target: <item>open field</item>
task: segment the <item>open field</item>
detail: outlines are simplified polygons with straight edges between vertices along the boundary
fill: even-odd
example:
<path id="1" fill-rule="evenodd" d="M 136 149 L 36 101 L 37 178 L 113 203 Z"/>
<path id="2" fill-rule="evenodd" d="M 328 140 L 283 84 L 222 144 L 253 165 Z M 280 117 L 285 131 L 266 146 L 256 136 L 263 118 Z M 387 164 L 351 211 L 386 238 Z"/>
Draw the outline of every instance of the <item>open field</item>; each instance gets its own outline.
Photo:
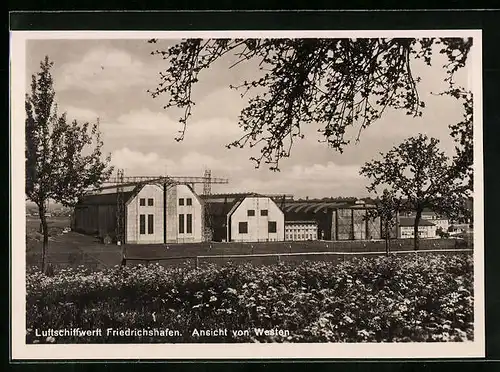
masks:
<path id="1" fill-rule="evenodd" d="M 335 265 L 325 262 L 308 262 L 260 266 L 248 264 L 236 265 L 212 265 L 194 270 L 188 267 L 165 268 L 160 265 L 140 267 L 110 268 L 93 272 L 85 268 L 62 270 L 50 278 L 37 271 L 27 270 L 27 343 L 84 343 L 283 342 L 428 342 L 469 341 L 473 339 L 473 259 L 471 254 L 464 255 L 420 257 L 407 256 L 358 258 Z M 60 334 L 53 337 L 36 331 L 47 329 L 47 325 L 54 329 L 97 329 L 101 332 L 87 335 Z M 199 336 L 194 330 L 221 329 L 226 332 Z M 141 332 L 121 335 L 109 331 L 129 329 Z M 159 331 L 169 330 L 168 334 Z"/>
<path id="2" fill-rule="evenodd" d="M 183 263 L 194 265 L 194 257 L 212 255 L 219 256 L 253 254 L 293 253 L 306 252 L 380 252 L 385 253 L 385 241 L 307 241 L 303 242 L 271 242 L 249 243 L 203 243 L 156 245 L 123 245 L 127 257 L 132 257 L 148 259 L 171 258 L 179 258 L 159 262 L 165 266 L 176 266 Z M 73 267 L 81 265 L 94 269 L 112 267 L 121 263 L 122 247 L 111 245 L 106 246 L 94 237 L 74 232 L 62 233 L 63 228 L 69 226 L 69 220 L 65 218 L 50 218 L 49 223 L 51 234 L 49 241 L 48 260 L 55 267 Z M 38 232 L 39 222 L 33 218 L 27 220 L 27 266 L 35 266 L 40 264 L 42 240 Z M 463 245 L 457 246 L 457 239 L 431 239 L 421 241 L 421 250 L 467 248 Z M 200 263 L 250 262 L 256 264 L 271 264 L 276 262 L 276 257 L 232 258 L 202 259 Z M 283 261 L 323 260 L 338 261 L 346 258 L 335 256 L 296 256 L 294 257 L 282 257 Z M 412 239 L 400 239 L 391 242 L 391 251 L 412 250 Z M 128 261 L 126 265 L 145 264 L 145 261 Z"/>
<path id="3" fill-rule="evenodd" d="M 455 240 L 422 240 L 419 254 L 384 257 L 385 245 L 383 241 L 331 242 L 213 243 L 156 245 L 128 245 L 124 247 L 128 257 L 141 257 L 145 259 L 176 258 L 149 265 L 144 261 L 127 262 L 127 267 L 115 268 L 121 262 L 122 247 L 102 244 L 97 238 L 73 232 L 62 233 L 65 221 L 51 221 L 52 230 L 47 259 L 56 269 L 50 277 L 33 268 L 40 264 L 41 240 L 36 239 L 36 226 L 27 232 L 27 343 L 74 343 L 269 342 L 420 342 L 469 341 L 473 339 L 473 258 L 470 252 L 444 252 L 455 247 Z M 38 337 L 35 330 L 45 330 L 48 324 L 57 329 L 101 329 L 101 335 Z M 319 252 L 345 252 L 346 255 L 282 256 L 278 262 L 276 257 L 233 258 L 223 257 L 229 255 Z M 225 335 L 200 337 L 192 332 L 196 329 L 220 329 L 228 330 Z M 143 334 L 125 336 L 106 333 L 108 329 L 140 329 Z M 411 249 L 411 240 L 392 241 L 393 252 Z M 216 259 L 202 259 L 195 270 L 195 256 L 216 255 Z M 261 330 L 281 330 L 275 334 L 261 334 Z M 173 331 L 172 335 L 157 334 L 160 329 Z M 432 249 L 442 250 L 443 254 L 426 252 Z M 366 252 L 381 252 L 378 256 Z"/>

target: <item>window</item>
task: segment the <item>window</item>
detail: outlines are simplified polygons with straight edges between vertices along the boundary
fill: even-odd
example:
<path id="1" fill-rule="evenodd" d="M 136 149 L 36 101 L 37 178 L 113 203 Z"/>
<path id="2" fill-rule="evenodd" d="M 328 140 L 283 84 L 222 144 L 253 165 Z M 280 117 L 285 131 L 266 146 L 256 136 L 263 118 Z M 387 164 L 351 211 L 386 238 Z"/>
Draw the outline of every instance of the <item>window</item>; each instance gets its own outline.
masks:
<path id="1" fill-rule="evenodd" d="M 186 233 L 188 234 L 192 234 L 192 214 L 186 214 Z M 189 198 L 188 200 L 190 200 Z"/>
<path id="2" fill-rule="evenodd" d="M 183 214 L 179 214 L 179 233 L 182 234 L 184 233 L 184 216 Z M 180 200 L 182 200 L 181 198 Z"/>
<path id="3" fill-rule="evenodd" d="M 191 206 L 192 204 L 192 198 L 186 198 L 186 204 L 187 206 Z"/>
<path id="4" fill-rule="evenodd" d="M 139 230 L 140 228 L 140 235 L 145 234 L 146 226 L 145 228 L 146 223 L 145 216 L 144 214 L 140 214 L 139 218 L 140 218 L 139 224 L 140 224 Z"/>
<path id="5" fill-rule="evenodd" d="M 145 202 L 145 198 L 140 198 L 139 200 L 140 206 L 145 206 L 146 205 Z"/>
<path id="6" fill-rule="evenodd" d="M 154 215 L 152 214 L 148 214 L 148 234 L 153 234 L 154 232 Z"/>
<path id="7" fill-rule="evenodd" d="M 268 224 L 268 232 L 271 233 L 276 233 L 277 231 L 277 225 L 276 221 L 269 221 Z"/>
<path id="8" fill-rule="evenodd" d="M 247 216 L 255 216 L 255 210 L 247 210 Z"/>
<path id="9" fill-rule="evenodd" d="M 248 223 L 246 222 L 239 222 L 239 232 L 240 234 L 244 234 L 248 233 Z"/>
<path id="10" fill-rule="evenodd" d="M 184 204 L 184 200 L 185 199 L 181 198 L 179 200 L 179 206 L 183 206 Z"/>
<path id="11" fill-rule="evenodd" d="M 268 210 L 261 210 L 260 213 L 261 216 L 268 216 Z"/>
<path id="12" fill-rule="evenodd" d="M 153 206 L 154 204 L 154 199 L 152 198 L 148 198 L 148 206 Z"/>

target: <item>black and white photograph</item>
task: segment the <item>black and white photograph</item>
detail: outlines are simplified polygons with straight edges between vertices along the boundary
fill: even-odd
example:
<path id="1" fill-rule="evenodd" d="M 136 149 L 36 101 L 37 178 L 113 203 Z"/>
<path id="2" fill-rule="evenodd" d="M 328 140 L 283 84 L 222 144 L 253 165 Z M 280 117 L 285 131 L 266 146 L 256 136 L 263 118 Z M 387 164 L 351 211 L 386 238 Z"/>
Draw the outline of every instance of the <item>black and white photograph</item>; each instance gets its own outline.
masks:
<path id="1" fill-rule="evenodd" d="M 296 31 L 125 32 L 45 31 L 11 32 L 11 90 L 12 222 L 12 354 L 24 359 L 302 358 L 370 358 L 484 357 L 484 319 L 481 70 L 481 32 L 476 30 L 416 30 L 412 31 Z"/>

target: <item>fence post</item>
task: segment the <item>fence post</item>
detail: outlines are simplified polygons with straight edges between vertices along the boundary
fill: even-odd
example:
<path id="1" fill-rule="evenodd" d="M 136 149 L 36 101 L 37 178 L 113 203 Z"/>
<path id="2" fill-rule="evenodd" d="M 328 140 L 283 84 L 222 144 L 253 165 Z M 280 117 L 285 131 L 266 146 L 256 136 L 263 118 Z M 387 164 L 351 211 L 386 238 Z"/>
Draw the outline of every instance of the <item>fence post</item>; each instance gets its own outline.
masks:
<path id="1" fill-rule="evenodd" d="M 278 264 L 281 263 L 281 255 L 278 254 L 277 257 L 277 262 Z"/>
<path id="2" fill-rule="evenodd" d="M 199 258 L 200 257 L 196 256 L 195 261 L 195 268 L 198 269 L 199 265 Z"/>

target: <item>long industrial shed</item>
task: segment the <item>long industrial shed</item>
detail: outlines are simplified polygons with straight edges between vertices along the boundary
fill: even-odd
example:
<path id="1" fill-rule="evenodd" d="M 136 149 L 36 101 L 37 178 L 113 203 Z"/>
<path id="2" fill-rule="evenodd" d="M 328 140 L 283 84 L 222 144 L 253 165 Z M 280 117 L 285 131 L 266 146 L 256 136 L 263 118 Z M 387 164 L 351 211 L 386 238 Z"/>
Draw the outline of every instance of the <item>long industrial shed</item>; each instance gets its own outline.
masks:
<path id="1" fill-rule="evenodd" d="M 343 202 L 316 200 L 298 200 L 285 202 L 282 207 L 286 221 L 316 221 L 317 225 L 319 239 L 328 240 L 355 240 L 380 239 L 381 235 L 381 225 L 380 218 L 372 219 L 367 217 L 368 211 L 376 207 L 361 200 L 350 202 Z"/>
<path id="2" fill-rule="evenodd" d="M 124 243 L 131 244 L 193 243 L 203 241 L 204 211 L 202 201 L 190 186 L 182 184 L 169 185 L 165 190 L 158 184 L 143 184 L 123 188 L 123 195 L 124 212 L 120 222 L 124 228 Z M 87 234 L 94 234 L 102 238 L 109 236 L 116 241 L 116 235 L 118 219 L 118 202 L 119 194 L 117 189 L 112 189 L 96 194 L 88 195 L 81 199 L 75 208 L 72 224 L 74 230 Z"/>

